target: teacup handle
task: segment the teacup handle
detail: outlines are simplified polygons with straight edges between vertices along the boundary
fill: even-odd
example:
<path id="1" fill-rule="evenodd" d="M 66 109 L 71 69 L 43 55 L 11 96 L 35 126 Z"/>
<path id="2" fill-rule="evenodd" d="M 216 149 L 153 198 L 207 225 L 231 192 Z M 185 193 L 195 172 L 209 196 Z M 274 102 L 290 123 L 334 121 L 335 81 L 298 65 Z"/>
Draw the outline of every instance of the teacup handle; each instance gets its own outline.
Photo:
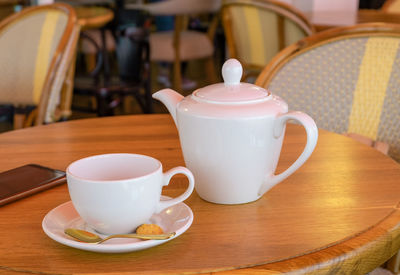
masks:
<path id="1" fill-rule="evenodd" d="M 171 169 L 163 174 L 163 186 L 167 186 L 169 183 L 172 177 L 177 174 L 183 174 L 188 178 L 189 182 L 188 186 L 185 192 L 179 196 L 175 198 L 162 201 L 160 201 L 156 209 L 156 213 L 158 213 L 167 208 L 171 206 L 179 203 L 183 201 L 189 197 L 193 191 L 194 187 L 194 177 L 192 173 L 187 168 L 179 166 Z"/>
<path id="2" fill-rule="evenodd" d="M 311 117 L 304 113 L 296 111 L 285 113 L 278 116 L 274 126 L 274 138 L 279 138 L 284 132 L 285 127 L 288 120 L 294 120 L 302 124 L 306 131 L 307 137 L 307 142 L 305 147 L 302 153 L 296 161 L 288 168 L 283 172 L 277 175 L 268 175 L 261 187 L 258 194 L 261 196 L 262 195 L 278 183 L 285 179 L 293 173 L 304 164 L 305 161 L 309 158 L 315 147 L 317 143 L 318 137 L 318 129 L 314 121 Z"/>

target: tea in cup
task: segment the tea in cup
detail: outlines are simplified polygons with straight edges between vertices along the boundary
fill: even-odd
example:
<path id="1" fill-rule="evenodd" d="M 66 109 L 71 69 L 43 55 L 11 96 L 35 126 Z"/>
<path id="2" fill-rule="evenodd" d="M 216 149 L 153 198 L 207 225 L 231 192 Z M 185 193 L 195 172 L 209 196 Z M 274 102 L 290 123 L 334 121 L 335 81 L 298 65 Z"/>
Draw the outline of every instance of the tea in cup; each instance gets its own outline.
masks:
<path id="1" fill-rule="evenodd" d="M 192 174 L 186 167 L 177 167 L 163 173 L 161 161 L 145 155 L 121 153 L 122 154 L 108 154 L 92 156 L 78 160 L 69 165 L 66 172 L 68 188 L 73 205 L 81 217 L 90 227 L 103 234 L 116 234 L 131 233 L 140 225 L 147 222 L 152 215 L 183 201 L 190 196 L 194 188 L 194 179 Z M 189 183 L 185 192 L 178 197 L 161 201 L 162 188 L 169 184 L 171 178 L 177 174 L 184 174 L 188 179 Z"/>

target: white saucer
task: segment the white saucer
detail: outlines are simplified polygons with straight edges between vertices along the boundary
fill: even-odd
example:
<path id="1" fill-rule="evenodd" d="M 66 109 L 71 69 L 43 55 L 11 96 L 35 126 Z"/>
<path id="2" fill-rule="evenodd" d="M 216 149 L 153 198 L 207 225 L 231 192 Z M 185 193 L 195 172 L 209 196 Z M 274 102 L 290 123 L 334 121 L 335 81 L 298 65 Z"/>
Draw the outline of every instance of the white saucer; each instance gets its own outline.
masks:
<path id="1" fill-rule="evenodd" d="M 68 246 L 89 251 L 107 253 L 117 253 L 128 252 L 146 249 L 151 247 L 156 246 L 171 240 L 177 237 L 186 231 L 191 226 L 193 219 L 193 212 L 186 204 L 180 203 L 169 208 L 158 214 L 155 214 L 150 218 L 149 223 L 157 224 L 166 232 L 176 232 L 175 236 L 166 240 L 149 240 L 127 239 L 112 239 L 102 244 L 95 244 L 85 243 L 75 240 L 64 233 L 64 229 L 71 227 L 86 230 L 97 234 L 105 238 L 106 235 L 99 234 L 92 229 L 84 222 L 75 209 L 71 200 L 55 208 L 48 213 L 43 220 L 42 225 L 43 230 L 51 239 Z M 162 199 L 168 198 L 162 195 Z"/>

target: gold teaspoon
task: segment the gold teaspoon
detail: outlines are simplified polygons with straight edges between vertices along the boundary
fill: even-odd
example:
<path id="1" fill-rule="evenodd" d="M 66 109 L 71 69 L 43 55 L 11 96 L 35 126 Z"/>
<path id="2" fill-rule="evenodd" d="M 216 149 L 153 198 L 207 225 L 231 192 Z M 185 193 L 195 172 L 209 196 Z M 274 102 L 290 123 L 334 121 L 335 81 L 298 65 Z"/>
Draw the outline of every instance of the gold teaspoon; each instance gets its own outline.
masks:
<path id="1" fill-rule="evenodd" d="M 99 244 L 113 238 L 134 238 L 148 240 L 161 240 L 168 239 L 174 236 L 176 233 L 174 232 L 166 234 L 152 235 L 146 235 L 133 233 L 131 234 L 119 234 L 111 235 L 105 238 L 104 239 L 94 233 L 79 229 L 72 228 L 68 228 L 63 231 L 68 235 L 83 242 L 90 243 Z"/>

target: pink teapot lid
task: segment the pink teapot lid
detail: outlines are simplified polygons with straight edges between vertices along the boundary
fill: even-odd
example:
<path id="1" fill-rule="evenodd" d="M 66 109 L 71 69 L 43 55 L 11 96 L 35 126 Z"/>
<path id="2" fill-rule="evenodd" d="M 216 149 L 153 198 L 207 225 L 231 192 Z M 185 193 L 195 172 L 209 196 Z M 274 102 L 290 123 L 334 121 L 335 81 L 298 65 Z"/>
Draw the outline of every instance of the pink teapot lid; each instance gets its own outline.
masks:
<path id="1" fill-rule="evenodd" d="M 222 68 L 222 74 L 224 81 L 224 83 L 213 84 L 197 90 L 192 95 L 194 100 L 203 102 L 221 104 L 239 104 L 256 103 L 264 101 L 269 98 L 270 94 L 266 89 L 257 86 L 253 84 L 240 82 L 243 71 L 242 67 L 239 61 L 235 59 L 229 59 L 224 64 Z"/>
<path id="2" fill-rule="evenodd" d="M 180 101 L 177 107 L 177 113 L 184 115 L 213 118 L 223 118 L 228 119 L 273 116 L 280 113 L 284 113 L 288 111 L 288 105 L 279 97 L 270 93 L 268 90 L 250 83 L 241 83 L 240 80 L 242 76 L 243 70 L 240 62 L 235 59 L 229 59 L 223 64 L 222 73 L 225 82 L 207 86 L 194 91 L 191 95 L 186 97 Z"/>

